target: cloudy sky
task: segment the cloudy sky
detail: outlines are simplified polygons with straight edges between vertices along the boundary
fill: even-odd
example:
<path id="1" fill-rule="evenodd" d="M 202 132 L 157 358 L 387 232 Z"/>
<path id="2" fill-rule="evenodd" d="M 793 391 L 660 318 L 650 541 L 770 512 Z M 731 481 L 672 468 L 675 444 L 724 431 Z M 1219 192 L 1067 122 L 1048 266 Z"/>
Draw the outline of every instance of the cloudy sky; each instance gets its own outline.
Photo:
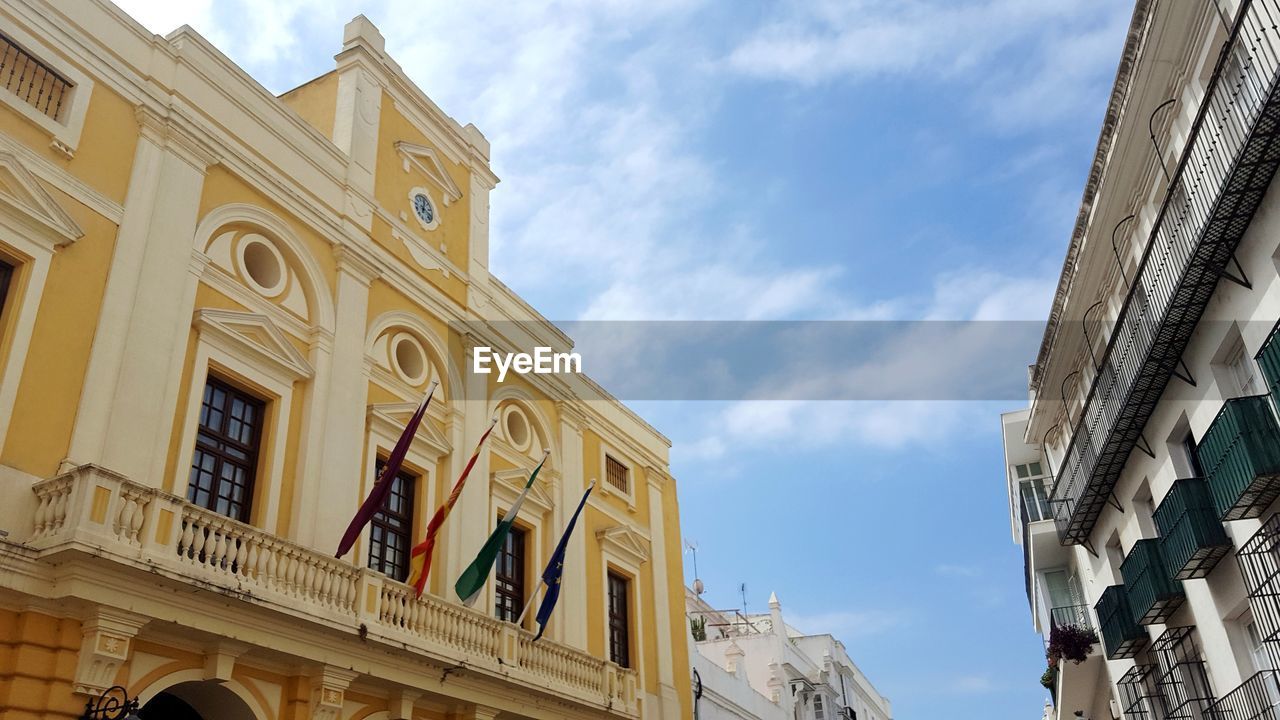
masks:
<path id="1" fill-rule="evenodd" d="M 493 195 L 492 267 L 503 280 L 553 320 L 1044 320 L 1132 7 L 1105 0 L 517 0 L 509 2 L 252 0 L 123 0 L 121 4 L 156 33 L 189 23 L 274 92 L 283 92 L 331 68 L 345 22 L 361 11 L 383 29 L 389 52 L 446 112 L 486 133 L 502 183 Z M 1018 401 L 640 401 L 633 404 L 672 440 L 685 535 L 699 545 L 698 566 L 713 605 L 738 608 L 745 582 L 747 610 L 761 610 L 776 589 L 790 621 L 808 632 L 834 632 L 895 707 L 897 718 L 1036 717 L 1042 701 L 1043 652 L 1030 628 L 1018 551 L 1008 529 L 997 415 Z M 901 355 L 923 368 L 949 353 L 929 343 Z"/>

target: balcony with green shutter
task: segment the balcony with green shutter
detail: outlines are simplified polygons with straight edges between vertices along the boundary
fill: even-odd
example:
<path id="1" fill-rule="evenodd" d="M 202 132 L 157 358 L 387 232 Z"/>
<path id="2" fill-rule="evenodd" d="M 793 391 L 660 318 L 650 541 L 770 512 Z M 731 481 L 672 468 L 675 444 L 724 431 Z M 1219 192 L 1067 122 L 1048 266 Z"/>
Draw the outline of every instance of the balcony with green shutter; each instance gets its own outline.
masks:
<path id="1" fill-rule="evenodd" d="M 1135 622 L 1141 625 L 1148 625 L 1165 622 L 1185 601 L 1185 593 L 1181 582 L 1175 579 L 1167 565 L 1158 539 L 1144 539 L 1136 542 L 1121 566 L 1128 600 Z"/>
<path id="2" fill-rule="evenodd" d="M 1214 505 L 1208 482 L 1203 478 L 1183 478 L 1175 482 L 1154 513 L 1154 519 L 1161 537 L 1161 550 L 1167 567 L 1176 581 L 1206 577 L 1229 551 L 1232 546 Z"/>
<path id="3" fill-rule="evenodd" d="M 1255 358 L 1263 373 L 1268 389 L 1273 397 L 1280 397 L 1277 393 L 1277 389 L 1280 388 L 1280 322 L 1277 322 Z"/>
<path id="4" fill-rule="evenodd" d="M 1280 494 L 1280 428 L 1267 395 L 1228 399 L 1197 446 L 1196 453 L 1207 477 L 1216 512 L 1223 521 L 1260 517 Z"/>
<path id="5" fill-rule="evenodd" d="M 1107 658 L 1113 660 L 1132 658 L 1149 642 L 1149 636 L 1145 628 L 1136 622 L 1130 605 L 1127 591 L 1125 585 L 1115 585 L 1105 589 L 1095 607 L 1101 629 L 1102 639 Z"/>

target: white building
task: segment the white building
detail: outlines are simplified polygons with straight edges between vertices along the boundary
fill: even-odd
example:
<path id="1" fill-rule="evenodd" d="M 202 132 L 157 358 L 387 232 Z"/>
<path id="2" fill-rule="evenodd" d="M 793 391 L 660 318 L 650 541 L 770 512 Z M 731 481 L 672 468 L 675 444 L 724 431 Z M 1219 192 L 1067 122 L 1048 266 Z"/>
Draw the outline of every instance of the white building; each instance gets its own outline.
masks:
<path id="1" fill-rule="evenodd" d="M 1034 626 L 1048 641 L 1056 628 L 1096 627 L 1100 640 L 1080 664 L 1064 660 L 1050 675 L 1059 720 L 1081 711 L 1088 718 L 1280 718 L 1276 655 L 1280 646 L 1280 520 L 1274 502 L 1280 492 L 1280 434 L 1275 397 L 1280 386 L 1280 344 L 1274 331 L 1280 314 L 1280 193 L 1271 182 L 1280 161 L 1280 30 L 1280 1 L 1161 2 L 1138 0 L 1041 349 L 1030 373 L 1030 408 L 1002 416 L 1012 528 L 1025 553 L 1027 590 Z M 1044 670 L 1027 667 L 1028 683 Z"/>
<path id="2" fill-rule="evenodd" d="M 696 706 L 698 720 L 892 720 L 890 701 L 881 695 L 848 655 L 842 643 L 829 634 L 807 635 L 785 623 L 776 593 L 769 598 L 770 613 L 744 615 L 738 612 L 715 610 L 692 591 L 687 591 L 687 606 L 691 623 L 704 623 L 705 640 L 691 639 L 695 694 L 702 688 Z"/>

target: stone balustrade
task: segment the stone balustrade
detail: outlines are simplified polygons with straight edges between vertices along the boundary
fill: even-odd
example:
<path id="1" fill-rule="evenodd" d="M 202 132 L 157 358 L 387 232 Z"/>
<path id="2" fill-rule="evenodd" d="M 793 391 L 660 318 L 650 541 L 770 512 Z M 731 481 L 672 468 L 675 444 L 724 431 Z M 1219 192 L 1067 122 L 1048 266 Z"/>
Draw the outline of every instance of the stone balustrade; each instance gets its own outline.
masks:
<path id="1" fill-rule="evenodd" d="M 621 717 L 638 717 L 636 672 L 545 638 L 533 642 L 531 633 L 483 613 L 427 594 L 417 598 L 410 587 L 377 573 L 290 542 L 265 531 L 192 505 L 178 496 L 138 484 L 102 468 L 87 465 L 32 486 L 38 502 L 28 545 L 46 555 L 80 548 L 118 562 L 142 564 L 175 579 L 217 587 L 288 615 L 354 629 L 363 626 L 368 637 L 455 664 L 464 664 L 580 702 L 606 707 Z"/>

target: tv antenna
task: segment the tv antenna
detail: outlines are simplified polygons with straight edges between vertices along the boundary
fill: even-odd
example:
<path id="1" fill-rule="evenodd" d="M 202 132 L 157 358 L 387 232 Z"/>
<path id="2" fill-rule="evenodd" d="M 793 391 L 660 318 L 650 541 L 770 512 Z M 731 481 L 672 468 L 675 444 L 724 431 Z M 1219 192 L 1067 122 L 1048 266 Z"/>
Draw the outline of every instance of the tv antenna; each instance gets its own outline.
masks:
<path id="1" fill-rule="evenodd" d="M 698 547 L 696 542 L 685 538 L 684 544 L 686 552 L 692 554 L 693 570 L 694 578 L 692 588 L 696 596 L 700 597 L 705 590 L 704 582 L 699 578 L 697 566 L 697 553 Z"/>

